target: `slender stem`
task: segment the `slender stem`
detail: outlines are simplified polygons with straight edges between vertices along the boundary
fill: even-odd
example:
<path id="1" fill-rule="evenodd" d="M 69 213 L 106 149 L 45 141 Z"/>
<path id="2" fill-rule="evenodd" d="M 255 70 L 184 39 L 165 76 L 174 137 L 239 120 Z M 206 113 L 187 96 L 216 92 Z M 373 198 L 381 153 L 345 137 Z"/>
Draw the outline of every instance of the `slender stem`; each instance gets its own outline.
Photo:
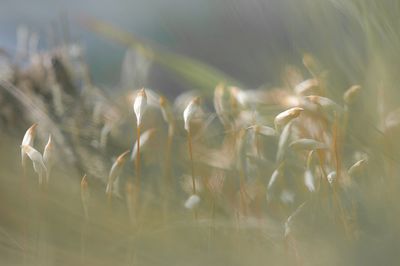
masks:
<path id="1" fill-rule="evenodd" d="M 193 156 L 192 145 L 191 130 L 189 125 L 188 136 L 188 142 L 189 152 L 191 164 L 192 182 L 192 193 L 195 194 L 196 194 L 196 185 L 195 180 L 194 165 Z M 196 221 L 197 219 L 197 212 L 196 207 L 193 212 L 194 218 Z"/>
<path id="2" fill-rule="evenodd" d="M 166 151 L 165 156 L 164 180 L 164 188 L 160 190 L 163 194 L 164 204 L 164 218 L 167 218 L 168 211 L 169 205 L 168 207 L 171 198 L 170 195 L 172 194 L 173 190 L 172 182 L 171 177 L 171 171 L 172 167 L 171 162 L 171 154 L 172 144 L 174 133 L 174 126 L 170 123 L 168 130 L 168 135 Z"/>
<path id="3" fill-rule="evenodd" d="M 192 144 L 191 131 L 189 126 L 188 137 L 188 142 L 189 152 L 191 164 L 192 182 L 193 195 L 194 194 L 196 194 L 196 188 L 195 179 L 194 166 L 193 157 Z"/>
<path id="4" fill-rule="evenodd" d="M 246 196 L 245 183 L 246 183 L 245 178 L 245 174 L 243 169 L 241 169 L 240 172 L 240 189 L 239 187 L 240 192 L 240 196 L 241 210 L 245 216 L 247 213 L 247 208 L 246 199 L 245 201 Z"/>
<path id="5" fill-rule="evenodd" d="M 260 137 L 257 131 L 255 133 L 256 149 L 257 157 L 259 161 L 257 163 L 257 176 L 258 182 L 262 183 L 262 176 L 260 166 L 260 162 L 262 161 L 261 150 L 261 146 Z M 263 199 L 265 198 L 265 194 L 263 191 L 259 190 L 258 190 L 257 194 L 256 203 L 256 212 L 259 218 L 260 217 L 261 217 L 262 212 L 261 208 L 262 200 Z"/>
<path id="6" fill-rule="evenodd" d="M 336 113 L 335 115 L 335 121 L 333 127 L 333 154 L 334 154 L 336 170 L 337 178 L 338 182 L 341 178 L 341 159 L 339 155 L 340 151 L 339 148 L 340 150 L 339 144 L 340 146 L 339 140 L 340 142 L 340 134 L 338 126 L 338 117 Z"/>
<path id="7" fill-rule="evenodd" d="M 136 185 L 140 192 L 141 178 L 141 170 L 140 165 L 141 167 L 140 161 L 141 157 L 140 156 L 140 134 L 141 136 L 140 128 L 141 130 L 140 125 L 138 125 L 137 128 L 137 151 L 135 163 L 136 163 Z"/>
<path id="8" fill-rule="evenodd" d="M 111 192 L 110 190 L 107 194 L 107 201 L 110 208 L 111 208 L 112 204 L 112 192 L 113 194 L 112 189 L 113 189 L 112 186 L 112 184 L 110 188 Z"/>
<path id="9" fill-rule="evenodd" d="M 164 171 L 165 177 L 165 181 L 166 189 L 170 189 L 172 185 L 171 174 L 171 154 L 172 144 L 174 133 L 174 129 L 173 125 L 170 125 L 168 131 L 168 135 L 166 151 L 165 167 Z"/>
<path id="10" fill-rule="evenodd" d="M 27 197 L 23 197 L 23 205 L 26 209 L 25 208 L 23 213 L 27 214 L 26 213 L 27 209 L 29 208 L 28 204 L 30 199 L 29 198 L 29 194 L 27 183 L 28 179 L 27 178 L 27 170 L 25 165 L 22 166 L 23 170 L 23 176 L 21 182 L 21 189 L 22 195 L 24 195 Z M 28 235 L 27 237 L 28 232 L 28 228 L 27 221 L 29 220 L 27 216 L 25 216 L 24 219 L 22 227 L 22 233 L 23 237 L 22 241 L 23 261 L 23 265 L 27 265 L 27 251 Z"/>
<path id="11" fill-rule="evenodd" d="M 85 216 L 84 220 L 81 226 L 81 261 L 82 265 L 86 265 L 86 242 L 88 226 L 88 220 L 86 216 Z"/>

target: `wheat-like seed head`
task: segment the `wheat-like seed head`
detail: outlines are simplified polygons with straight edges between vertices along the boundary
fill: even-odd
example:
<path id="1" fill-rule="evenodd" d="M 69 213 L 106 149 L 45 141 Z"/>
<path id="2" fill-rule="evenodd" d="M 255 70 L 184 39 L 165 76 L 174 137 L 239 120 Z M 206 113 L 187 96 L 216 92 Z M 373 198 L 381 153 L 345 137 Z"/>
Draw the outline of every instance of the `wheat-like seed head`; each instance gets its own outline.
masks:
<path id="1" fill-rule="evenodd" d="M 21 162 L 23 167 L 25 167 L 26 163 L 26 159 L 27 155 L 22 149 L 23 146 L 28 145 L 33 146 L 35 135 L 36 137 L 36 132 L 37 124 L 35 123 L 25 132 L 21 145 Z"/>
<path id="2" fill-rule="evenodd" d="M 346 104 L 349 105 L 353 104 L 359 95 L 361 91 L 361 86 L 359 85 L 353 85 L 344 93 L 343 98 Z"/>
<path id="3" fill-rule="evenodd" d="M 353 164 L 348 170 L 348 175 L 351 177 L 353 177 L 362 172 L 365 168 L 368 162 L 369 161 L 365 158 L 363 159 L 362 159 Z"/>
<path id="4" fill-rule="evenodd" d="M 282 128 L 292 120 L 298 117 L 304 110 L 303 108 L 299 107 L 294 107 L 280 113 L 275 117 L 274 121 L 276 129 L 280 129 Z"/>
<path id="5" fill-rule="evenodd" d="M 199 109 L 200 109 L 200 99 L 199 97 L 195 97 L 195 98 L 191 100 L 185 109 L 183 113 L 184 126 L 185 130 L 189 132 L 190 128 L 190 122 L 191 120 Z"/>
<path id="6" fill-rule="evenodd" d="M 121 173 L 122 171 L 128 155 L 130 151 L 128 150 L 119 155 L 113 164 L 110 170 L 108 177 L 108 181 L 106 189 L 106 193 L 108 194 L 112 193 L 112 188 L 114 183 Z"/>
<path id="7" fill-rule="evenodd" d="M 21 148 L 23 152 L 27 154 L 27 155 L 31 160 L 33 164 L 34 171 L 38 174 L 39 180 L 39 181 L 40 186 L 43 182 L 43 177 L 46 175 L 47 171 L 46 167 L 43 160 L 42 154 L 36 150 L 36 149 L 29 145 L 21 145 Z"/>
<path id="8" fill-rule="evenodd" d="M 138 127 L 141 125 L 143 116 L 146 110 L 147 104 L 147 96 L 144 88 L 142 88 L 137 94 L 135 99 L 134 102 L 133 108 L 136 116 L 137 121 L 137 125 Z"/>

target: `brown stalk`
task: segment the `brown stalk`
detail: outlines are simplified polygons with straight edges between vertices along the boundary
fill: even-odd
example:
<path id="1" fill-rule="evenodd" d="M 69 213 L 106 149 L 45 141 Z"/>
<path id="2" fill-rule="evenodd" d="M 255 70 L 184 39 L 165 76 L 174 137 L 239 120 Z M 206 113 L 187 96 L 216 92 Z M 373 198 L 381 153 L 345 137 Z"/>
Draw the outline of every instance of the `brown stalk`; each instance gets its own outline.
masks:
<path id="1" fill-rule="evenodd" d="M 335 121 L 333 125 L 333 134 L 332 132 L 333 137 L 332 148 L 335 160 L 336 171 L 338 183 L 340 181 L 341 177 L 341 168 L 340 147 L 339 148 L 340 142 L 339 126 L 338 124 L 339 120 L 337 115 L 335 112 Z"/>
<path id="2" fill-rule="evenodd" d="M 137 127 L 137 154 L 135 162 L 136 176 L 135 184 L 138 189 L 138 191 L 140 191 L 141 181 L 141 170 L 140 157 L 141 159 L 140 152 L 140 142 L 141 128 L 139 124 Z"/>

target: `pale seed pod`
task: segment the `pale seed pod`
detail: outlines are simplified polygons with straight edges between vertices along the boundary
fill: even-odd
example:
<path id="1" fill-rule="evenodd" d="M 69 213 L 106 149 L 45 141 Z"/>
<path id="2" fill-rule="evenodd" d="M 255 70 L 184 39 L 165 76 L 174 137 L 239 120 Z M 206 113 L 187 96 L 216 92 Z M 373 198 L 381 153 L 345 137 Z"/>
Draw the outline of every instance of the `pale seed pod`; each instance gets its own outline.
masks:
<path id="1" fill-rule="evenodd" d="M 33 146 L 35 135 L 36 137 L 36 132 L 37 124 L 35 123 L 25 132 L 21 145 L 21 162 L 23 167 L 25 167 L 26 163 L 27 155 L 22 149 L 22 147 L 27 145 L 32 146 Z"/>
<path id="2" fill-rule="evenodd" d="M 133 108 L 136 116 L 137 121 L 137 125 L 138 127 L 141 125 L 143 116 L 146 110 L 147 104 L 147 96 L 144 88 L 142 88 L 137 94 L 135 99 L 134 102 Z"/>
<path id="3" fill-rule="evenodd" d="M 361 91 L 361 86 L 359 85 L 353 85 L 345 92 L 343 96 L 344 102 L 348 105 L 349 105 L 353 104 L 359 95 Z"/>
<path id="4" fill-rule="evenodd" d="M 80 185 L 81 189 L 81 198 L 84 214 L 84 215 L 87 220 L 89 216 L 88 209 L 89 201 L 89 197 L 90 197 L 88 188 L 87 175 L 85 174 L 82 178 Z"/>
<path id="5" fill-rule="evenodd" d="M 117 157 L 110 170 L 108 177 L 108 182 L 106 188 L 106 194 L 110 195 L 113 191 L 113 185 L 116 180 L 120 175 L 123 169 L 124 165 L 126 161 L 126 157 L 129 153 L 130 151 L 128 150 L 126 151 Z"/>
<path id="6" fill-rule="evenodd" d="M 365 159 L 366 158 L 360 160 L 355 163 L 349 168 L 348 173 L 350 177 L 353 177 L 357 175 L 364 170 L 366 165 L 368 161 L 369 160 Z"/>
<path id="7" fill-rule="evenodd" d="M 190 122 L 191 120 L 199 109 L 200 109 L 200 98 L 198 97 L 194 97 L 196 98 L 192 99 L 185 109 L 183 113 L 184 127 L 187 132 L 189 132 L 190 128 Z"/>
<path id="8" fill-rule="evenodd" d="M 49 135 L 49 138 L 47 143 L 44 149 L 43 156 L 43 160 L 45 165 L 47 169 L 46 176 L 46 180 L 47 184 L 49 182 L 50 174 L 54 164 L 55 160 L 55 155 L 54 146 L 51 135 Z"/>
<path id="9" fill-rule="evenodd" d="M 28 145 L 24 145 L 22 146 L 21 147 L 23 152 L 27 154 L 27 155 L 31 160 L 33 164 L 34 171 L 38 174 L 39 180 L 39 182 L 40 186 L 43 182 L 43 179 L 45 176 L 47 172 L 47 170 L 45 164 L 44 165 L 42 154 L 32 147 L 33 146 Z"/>
<path id="10" fill-rule="evenodd" d="M 294 107 L 280 113 L 276 116 L 274 120 L 275 126 L 277 130 L 281 129 L 283 127 L 291 121 L 299 116 L 304 109 L 299 107 Z"/>
<path id="11" fill-rule="evenodd" d="M 199 204 L 201 200 L 199 196 L 195 194 L 192 194 L 186 201 L 184 204 L 184 207 L 191 210 L 197 207 Z"/>

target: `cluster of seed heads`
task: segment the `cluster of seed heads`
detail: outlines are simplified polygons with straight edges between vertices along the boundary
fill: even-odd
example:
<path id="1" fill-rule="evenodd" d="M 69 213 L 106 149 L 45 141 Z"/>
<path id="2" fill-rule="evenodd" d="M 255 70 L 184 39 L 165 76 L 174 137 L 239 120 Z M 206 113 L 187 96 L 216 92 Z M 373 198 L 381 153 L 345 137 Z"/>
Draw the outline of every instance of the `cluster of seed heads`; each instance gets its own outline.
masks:
<path id="1" fill-rule="evenodd" d="M 34 147 L 34 141 L 36 133 L 37 124 L 33 124 L 26 132 L 23 138 L 21 145 L 21 160 L 22 166 L 25 170 L 27 166 L 26 164 L 27 156 L 32 162 L 34 171 L 38 176 L 38 180 L 40 185 L 49 183 L 51 171 L 55 162 L 55 153 L 54 146 L 51 135 L 49 135 L 48 141 L 44 149 L 43 155 L 36 149 Z"/>
<path id="2" fill-rule="evenodd" d="M 224 184 L 229 178 L 229 171 L 238 177 L 239 189 L 233 200 L 238 213 L 245 214 L 252 201 L 264 194 L 268 203 L 273 205 L 277 201 L 286 204 L 292 204 L 297 198 L 297 188 L 283 185 L 288 180 L 288 170 L 292 165 L 302 171 L 302 185 L 310 194 L 319 191 L 324 182 L 335 188 L 349 183 L 351 178 L 360 174 L 366 166 L 367 158 L 361 158 L 349 167 L 347 171 L 343 169 L 340 156 L 342 141 L 340 137 L 344 135 L 351 109 L 360 97 L 362 90 L 360 85 L 351 86 L 343 95 L 343 106 L 326 95 L 325 72 L 321 71 L 319 64 L 308 55 L 304 57 L 304 64 L 311 75 L 310 79 L 303 79 L 302 75 L 293 67 L 287 69 L 286 83 L 292 90 L 276 90 L 272 91 L 254 90 L 246 90 L 221 83 L 215 87 L 213 101 L 215 114 L 208 115 L 202 107 L 199 96 L 188 93 L 179 96 L 173 104 L 150 89 L 139 89 L 134 94 L 131 107 L 136 120 L 136 139 L 132 144 L 132 148 L 119 154 L 110 168 L 105 184 L 105 193 L 110 200 L 114 195 L 126 198 L 130 218 L 136 215 L 141 187 L 141 154 L 156 131 L 156 128 L 145 128 L 150 124 L 146 118 L 148 109 L 157 108 L 168 127 L 165 167 L 165 177 L 173 180 L 172 161 L 175 157 L 172 153 L 173 139 L 181 126 L 187 140 L 187 148 L 191 173 L 184 175 L 183 190 L 188 193 L 187 200 L 182 204 L 185 208 L 193 210 L 196 216 L 202 198 L 207 190 L 213 194 L 224 194 Z M 51 135 L 42 154 L 33 147 L 37 125 L 33 124 L 26 132 L 21 145 L 21 155 L 22 165 L 25 172 L 28 158 L 32 161 L 34 171 L 38 176 L 39 184 L 48 184 L 57 153 Z M 103 124 L 100 134 L 100 146 L 103 150 L 107 145 L 107 137 L 118 124 L 118 111 L 108 107 L 104 101 L 93 104 L 93 123 Z M 216 116 L 223 128 L 223 141 L 220 148 L 208 148 L 199 141 L 208 133 L 208 128 L 212 123 Z M 134 182 L 127 180 L 125 195 L 120 194 L 120 179 L 128 160 L 133 164 L 135 171 Z M 81 181 L 81 193 L 85 216 L 88 217 L 89 185 L 86 174 Z M 259 108 L 270 103 L 280 108 L 271 119 Z M 270 148 L 275 150 L 274 158 L 265 152 L 264 140 L 277 144 Z M 210 165 L 211 172 L 208 177 L 204 177 L 204 169 L 198 168 L 202 164 Z M 262 170 L 264 162 L 268 162 L 270 171 L 266 177 Z M 298 160 L 307 161 L 303 169 L 299 168 Z M 177 110 L 181 115 L 177 116 Z"/>

